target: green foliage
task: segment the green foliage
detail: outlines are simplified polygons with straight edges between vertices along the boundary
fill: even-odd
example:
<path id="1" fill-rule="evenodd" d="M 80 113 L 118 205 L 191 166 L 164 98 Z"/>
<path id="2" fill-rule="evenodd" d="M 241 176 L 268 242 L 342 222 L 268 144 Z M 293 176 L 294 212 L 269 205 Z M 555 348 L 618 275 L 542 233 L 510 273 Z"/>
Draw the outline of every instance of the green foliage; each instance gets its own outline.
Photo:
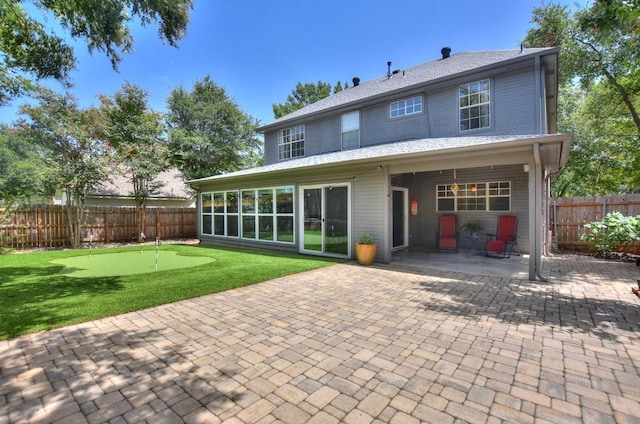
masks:
<path id="1" fill-rule="evenodd" d="M 55 188 L 50 182 L 52 170 L 50 164 L 44 156 L 44 151 L 24 138 L 18 130 L 0 124 L 0 204 L 11 204 L 29 201 L 38 202 L 54 194 Z"/>
<path id="2" fill-rule="evenodd" d="M 634 134 L 633 124 L 619 96 L 607 85 L 600 83 L 593 83 L 587 90 L 576 85 L 566 84 L 560 88 L 558 126 L 561 132 L 573 133 L 573 142 L 567 163 L 562 172 L 554 182 L 552 187 L 554 196 L 593 196 L 636 192 L 640 190 L 640 155 L 637 148 L 638 139 Z"/>
<path id="3" fill-rule="evenodd" d="M 161 114 L 152 110 L 147 103 L 148 93 L 138 87 L 127 82 L 113 97 L 101 96 L 101 109 L 104 116 L 103 136 L 113 150 L 114 159 L 118 165 L 118 170 L 131 179 L 133 190 L 131 194 L 135 199 L 137 208 L 138 234 L 143 233 L 145 223 L 146 205 L 148 198 L 158 192 L 162 185 L 154 181 L 160 172 L 168 169 L 168 151 L 165 143 L 161 138 L 164 131 Z"/>
<path id="4" fill-rule="evenodd" d="M 232 248 L 172 245 L 162 245 L 159 249 L 174 251 L 179 255 L 215 258 L 209 263 L 191 268 L 165 271 L 161 270 L 140 274 L 87 278 L 68 277 L 61 273 L 63 267 L 50 261 L 88 254 L 88 250 L 65 250 L 2 256 L 0 267 L 0 340 L 38 331 L 91 320 L 244 286 L 295 273 L 318 268 L 339 262 L 334 259 L 271 252 L 249 251 Z M 93 249 L 93 256 L 127 251 L 131 255 L 140 255 L 140 247 L 135 248 Z"/>
<path id="5" fill-rule="evenodd" d="M 286 102 L 281 104 L 275 103 L 271 105 L 276 119 L 284 116 L 327 97 L 332 94 L 331 84 L 319 80 L 317 84 L 309 83 L 303 84 L 298 82 L 295 88 L 287 98 Z M 333 88 L 333 94 L 343 90 L 340 80 L 339 80 Z M 345 83 L 345 89 L 348 88 L 348 83 Z"/>
<path id="6" fill-rule="evenodd" d="M 600 253 L 604 254 L 617 252 L 619 245 L 628 245 L 635 241 L 640 241 L 640 216 L 634 216 L 627 217 L 616 211 L 607 214 L 602 221 L 595 221 L 584 225 L 586 232 L 581 235 L 581 240 L 590 242 L 594 244 L 594 248 Z"/>
<path id="7" fill-rule="evenodd" d="M 31 1 L 28 7 L 23 7 L 23 1 L 1 0 L 0 5 L 0 88 L 0 106 L 14 97 L 32 90 L 36 84 L 29 76 L 37 79 L 52 78 L 67 84 L 69 73 L 75 66 L 76 60 L 73 49 L 66 40 L 47 27 L 47 21 L 51 16 L 72 38 L 86 40 L 89 52 L 97 50 L 105 53 L 115 70 L 122 59 L 121 53 L 133 52 L 133 40 L 129 26 L 144 26 L 154 23 L 159 25 L 158 36 L 172 46 L 176 46 L 177 41 L 185 35 L 193 0 L 50 0 Z M 40 14 L 39 19 L 31 16 Z"/>
<path id="8" fill-rule="evenodd" d="M 637 110 L 640 105 L 640 69 L 638 65 L 638 26 L 639 22 L 638 1 L 603 0 L 595 2 L 588 8 L 571 12 L 568 7 L 555 4 L 544 5 L 533 9 L 532 22 L 537 25 L 527 33 L 524 44 L 528 46 L 556 46 L 560 48 L 560 87 L 558 111 L 558 131 L 574 133 L 574 140 L 566 167 L 553 183 L 552 191 L 555 196 L 584 196 L 636 192 L 640 191 L 640 151 L 637 147 L 640 140 L 640 117 Z"/>
<path id="9" fill-rule="evenodd" d="M 483 225 L 478 221 L 470 221 L 463 225 L 461 228 L 470 234 L 477 233 L 483 230 Z"/>
<path id="10" fill-rule="evenodd" d="M 190 91 L 180 87 L 173 89 L 167 101 L 169 111 L 166 117 L 169 139 L 168 145 L 171 161 L 182 172 L 186 179 L 196 179 L 256 166 L 261 159 L 262 153 L 262 142 L 257 137 L 255 130 L 258 124 L 256 120 L 242 111 L 235 102 L 228 97 L 224 89 L 216 85 L 207 75 L 202 81 L 196 81 L 193 87 Z"/>
<path id="11" fill-rule="evenodd" d="M 371 245 L 375 244 L 375 241 L 373 236 L 367 233 L 364 234 L 360 236 L 359 243 L 362 244 Z"/>
<path id="12" fill-rule="evenodd" d="M 75 98 L 69 94 L 62 95 L 42 89 L 37 96 L 40 102 L 37 106 L 23 105 L 20 112 L 30 118 L 20 121 L 20 136 L 42 148 L 51 164 L 51 181 L 57 187 L 65 190 L 67 196 L 68 216 L 71 229 L 70 239 L 72 246 L 76 247 L 80 245 L 83 208 L 88 192 L 98 186 L 108 176 L 109 166 L 105 146 L 97 130 L 101 125 L 101 115 L 97 109 L 80 109 Z"/>

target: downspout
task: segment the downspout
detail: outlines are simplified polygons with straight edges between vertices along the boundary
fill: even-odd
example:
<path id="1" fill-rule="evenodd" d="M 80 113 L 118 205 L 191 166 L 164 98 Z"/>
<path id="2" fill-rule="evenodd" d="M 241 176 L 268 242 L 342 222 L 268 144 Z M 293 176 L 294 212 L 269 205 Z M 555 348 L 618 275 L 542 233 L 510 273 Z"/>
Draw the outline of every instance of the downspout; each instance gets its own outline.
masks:
<path id="1" fill-rule="evenodd" d="M 547 174 L 545 178 L 545 187 L 546 191 L 545 198 L 545 215 L 544 252 L 544 256 L 554 256 L 549 249 L 549 244 L 550 218 L 550 188 L 551 178 L 552 178 L 558 175 L 558 172 Z M 553 234 L 556 234 L 556 225 L 554 220 L 554 229 Z M 554 217 L 558 217 L 556 211 L 554 208 Z M 555 202 L 554 205 L 555 208 Z"/>
<path id="2" fill-rule="evenodd" d="M 544 282 L 549 282 L 549 277 L 542 275 L 542 250 L 540 233 L 541 225 L 541 219 L 540 214 L 542 207 L 542 203 L 541 182 L 543 181 L 542 176 L 542 170 L 540 154 L 540 146 L 538 142 L 533 145 L 533 152 L 535 168 L 535 181 L 534 185 L 535 189 L 535 210 L 534 221 L 536 222 L 534 234 L 535 242 L 534 241 L 535 247 L 534 259 L 535 267 L 535 276 L 540 280 Z"/>

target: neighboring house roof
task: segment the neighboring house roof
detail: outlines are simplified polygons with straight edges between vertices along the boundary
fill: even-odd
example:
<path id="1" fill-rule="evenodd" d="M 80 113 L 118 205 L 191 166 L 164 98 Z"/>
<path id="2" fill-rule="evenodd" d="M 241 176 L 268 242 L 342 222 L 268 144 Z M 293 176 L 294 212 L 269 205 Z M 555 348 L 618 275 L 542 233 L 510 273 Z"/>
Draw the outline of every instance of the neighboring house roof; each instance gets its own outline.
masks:
<path id="1" fill-rule="evenodd" d="M 466 150 L 475 150 L 503 148 L 538 143 L 544 144 L 561 143 L 571 137 L 567 135 L 509 135 L 505 136 L 450 137 L 442 138 L 428 138 L 388 143 L 355 149 L 300 158 L 235 172 L 188 181 L 191 184 L 210 182 L 238 177 L 253 176 L 270 173 L 285 172 L 307 168 L 336 166 L 345 163 L 354 164 L 358 163 L 375 162 L 397 158 L 434 155 L 454 151 L 461 153 Z M 567 151 L 563 150 L 551 153 L 556 156 L 551 161 L 562 164 L 566 159 Z M 561 144 L 566 148 L 569 144 Z"/>
<path id="2" fill-rule="evenodd" d="M 158 192 L 150 197 L 152 199 L 189 199 L 193 196 L 193 192 L 185 182 L 181 172 L 175 168 L 160 173 L 153 181 L 164 183 Z M 128 198 L 132 196 L 133 190 L 133 185 L 131 181 L 130 175 L 114 174 L 109 177 L 109 180 L 104 182 L 88 195 L 92 197 Z"/>
<path id="3" fill-rule="evenodd" d="M 441 58 L 412 67 L 391 76 L 390 78 L 386 75 L 360 84 L 341 91 L 291 113 L 259 128 L 258 131 L 263 132 L 271 127 L 276 127 L 286 122 L 340 108 L 344 108 L 356 103 L 374 99 L 398 91 L 408 90 L 413 87 L 430 83 L 435 83 L 448 78 L 462 75 L 468 72 L 477 72 L 497 66 L 502 66 L 539 55 L 557 53 L 557 48 L 525 48 L 527 49 L 466 52 L 453 54 L 445 59 Z"/>

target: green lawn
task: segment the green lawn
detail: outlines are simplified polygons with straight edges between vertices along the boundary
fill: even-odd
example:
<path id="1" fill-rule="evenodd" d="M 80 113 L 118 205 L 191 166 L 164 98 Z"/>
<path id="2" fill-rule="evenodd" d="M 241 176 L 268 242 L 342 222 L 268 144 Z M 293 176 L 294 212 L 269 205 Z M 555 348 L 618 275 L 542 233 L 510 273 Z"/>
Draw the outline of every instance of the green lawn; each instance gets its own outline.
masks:
<path id="1" fill-rule="evenodd" d="M 88 249 L 0 255 L 0 340 L 38 331 L 86 321 L 252 284 L 282 276 L 317 268 L 339 262 L 333 259 L 262 251 L 217 247 L 168 244 L 160 246 L 158 270 L 155 270 L 155 248 L 148 245 L 142 254 L 139 247 L 132 247 L 109 249 L 94 249 L 90 258 Z M 107 264 L 108 271 L 100 272 L 90 268 L 101 263 L 101 255 L 119 258 Z M 162 269 L 169 264 L 169 257 L 174 264 L 193 259 L 201 264 L 182 268 Z M 154 262 L 143 265 L 149 272 L 131 273 L 132 263 L 144 260 Z"/>

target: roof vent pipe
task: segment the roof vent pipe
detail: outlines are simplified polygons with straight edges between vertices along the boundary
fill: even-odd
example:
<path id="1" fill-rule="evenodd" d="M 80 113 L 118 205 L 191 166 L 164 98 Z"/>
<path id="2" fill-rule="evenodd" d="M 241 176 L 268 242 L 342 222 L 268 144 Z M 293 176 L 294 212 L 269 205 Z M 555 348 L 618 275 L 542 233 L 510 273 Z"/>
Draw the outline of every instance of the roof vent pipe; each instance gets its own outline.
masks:
<path id="1" fill-rule="evenodd" d="M 387 78 L 390 79 L 392 75 L 391 71 L 391 67 L 392 63 L 391 61 L 388 61 L 387 64 L 388 65 Z"/>
<path id="2" fill-rule="evenodd" d="M 444 59 L 449 58 L 452 49 L 449 47 L 444 47 L 441 49 L 442 59 Z"/>
<path id="3" fill-rule="evenodd" d="M 353 85 L 354 87 L 358 86 L 360 83 L 360 79 L 359 77 L 355 77 L 352 79 Z"/>

